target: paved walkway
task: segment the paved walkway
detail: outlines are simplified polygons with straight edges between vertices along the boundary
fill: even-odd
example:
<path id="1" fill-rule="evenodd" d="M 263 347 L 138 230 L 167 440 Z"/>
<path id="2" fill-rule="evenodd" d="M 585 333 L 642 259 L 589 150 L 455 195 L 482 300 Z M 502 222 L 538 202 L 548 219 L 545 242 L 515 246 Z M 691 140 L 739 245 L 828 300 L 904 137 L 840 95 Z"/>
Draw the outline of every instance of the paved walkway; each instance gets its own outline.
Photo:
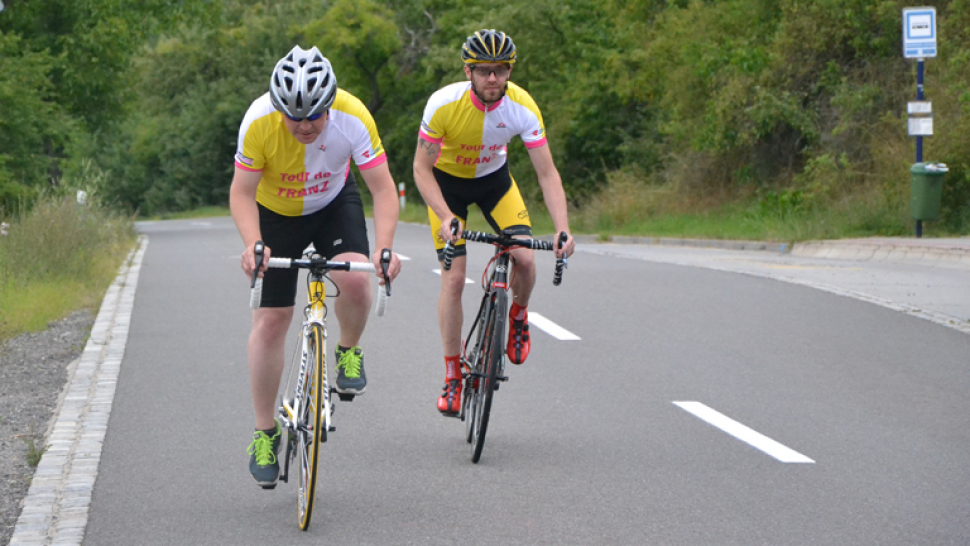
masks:
<path id="1" fill-rule="evenodd" d="M 943 239 L 879 238 L 801 243 L 793 245 L 744 241 L 710 241 L 615 237 L 606 243 L 594 237 L 579 237 L 579 252 L 600 253 L 756 275 L 801 284 L 882 305 L 970 333 L 970 238 Z M 75 545 L 82 543 L 118 374 L 122 363 L 141 261 L 148 243 L 144 237 L 106 295 L 89 341 L 65 388 L 47 443 L 49 449 L 39 464 L 10 544 L 14 546 Z M 574 258 L 574 267 L 581 267 L 582 255 Z"/>
<path id="2" fill-rule="evenodd" d="M 751 275 L 802 285 L 880 305 L 965 332 L 970 332 L 970 238 L 934 239 L 898 238 L 875 238 L 809 242 L 789 245 L 743 241 L 683 241 L 667 239 L 639 239 L 616 237 L 605 243 L 591 238 L 581 241 L 579 247 L 582 251 L 681 265 L 700 267 Z"/>

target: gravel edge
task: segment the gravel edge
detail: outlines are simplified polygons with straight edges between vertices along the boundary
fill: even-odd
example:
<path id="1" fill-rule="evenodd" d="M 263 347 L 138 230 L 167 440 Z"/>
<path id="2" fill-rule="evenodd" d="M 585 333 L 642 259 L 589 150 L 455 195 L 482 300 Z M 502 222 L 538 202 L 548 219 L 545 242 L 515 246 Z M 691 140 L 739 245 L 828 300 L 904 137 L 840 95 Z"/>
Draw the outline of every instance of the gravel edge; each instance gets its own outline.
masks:
<path id="1" fill-rule="evenodd" d="M 29 441 L 33 442 L 35 450 L 45 446 L 66 385 L 90 335 L 95 317 L 92 309 L 81 309 L 63 319 L 50 323 L 45 331 L 22 334 L 4 342 L 0 350 L 0 479 L 3 483 L 4 494 L 0 496 L 0 546 L 8 545 L 20 514 L 36 467 L 28 465 Z"/>

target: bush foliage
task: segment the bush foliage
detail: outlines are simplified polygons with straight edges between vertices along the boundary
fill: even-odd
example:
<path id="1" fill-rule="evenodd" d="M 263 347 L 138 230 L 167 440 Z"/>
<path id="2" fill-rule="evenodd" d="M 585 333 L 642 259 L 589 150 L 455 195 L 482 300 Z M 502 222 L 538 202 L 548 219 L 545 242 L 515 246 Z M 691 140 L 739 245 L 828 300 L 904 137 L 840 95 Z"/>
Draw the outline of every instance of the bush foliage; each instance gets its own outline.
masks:
<path id="1" fill-rule="evenodd" d="M 542 109 L 553 152 L 574 207 L 601 206 L 604 196 L 627 194 L 631 186 L 642 191 L 643 215 L 698 210 L 736 200 L 756 201 L 759 209 L 783 215 L 843 206 L 853 199 L 904 214 L 915 144 L 905 131 L 906 103 L 915 97 L 915 63 L 901 55 L 901 1 L 891 0 L 529 0 L 486 5 L 468 0 L 290 0 L 200 0 L 124 2 L 120 0 L 10 0 L 0 20 L 0 202 L 10 203 L 64 175 L 76 175 L 89 160 L 107 176 L 103 198 L 131 211 L 158 213 L 226 202 L 238 126 L 249 103 L 265 91 L 273 63 L 295 44 L 317 46 L 332 60 L 340 85 L 362 99 L 376 117 L 394 176 L 417 197 L 410 173 L 419 120 L 427 97 L 441 85 L 463 79 L 457 50 L 466 35 L 479 28 L 502 28 L 514 38 L 520 54 L 512 78 L 531 92 Z M 926 94 L 933 102 L 936 135 L 925 140 L 925 158 L 949 164 L 941 225 L 953 232 L 970 231 L 970 0 L 937 1 L 940 55 L 926 62 Z M 539 193 L 523 147 L 512 146 L 512 169 L 527 196 Z M 903 219 L 872 228 L 894 233 Z"/>

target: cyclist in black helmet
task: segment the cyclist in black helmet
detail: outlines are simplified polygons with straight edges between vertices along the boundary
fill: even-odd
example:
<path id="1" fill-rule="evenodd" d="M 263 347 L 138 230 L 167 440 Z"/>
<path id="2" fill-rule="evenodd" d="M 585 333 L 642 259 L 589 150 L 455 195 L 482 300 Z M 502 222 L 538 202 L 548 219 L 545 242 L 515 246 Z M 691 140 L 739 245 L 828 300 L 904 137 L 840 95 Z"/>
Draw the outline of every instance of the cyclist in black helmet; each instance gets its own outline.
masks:
<path id="1" fill-rule="evenodd" d="M 464 285 L 466 260 L 464 240 L 451 240 L 450 223 L 456 217 L 464 227 L 469 204 L 477 204 L 493 230 L 512 229 L 517 235 L 531 237 L 531 225 L 527 209 L 507 165 L 507 145 L 514 136 L 520 137 L 527 148 L 556 231 L 569 233 L 566 201 L 561 179 L 551 156 L 540 111 L 529 94 L 510 80 L 513 66 L 517 59 L 515 43 L 503 32 L 487 28 L 468 36 L 461 50 L 466 81 L 449 85 L 434 93 L 428 101 L 422 120 L 414 163 L 414 179 L 428 207 L 432 233 L 440 261 L 446 240 L 455 243 L 455 258 L 450 272 L 442 270 L 442 283 L 438 306 L 438 315 L 446 366 L 445 384 L 437 403 L 438 410 L 447 415 L 455 415 L 460 411 L 461 389 L 460 357 L 462 317 L 461 296 Z M 510 326 L 506 352 L 511 363 L 522 364 L 528 356 L 531 347 L 527 308 L 535 281 L 535 263 L 532 249 L 517 248 L 511 251 L 516 263 L 512 285 L 513 303 L 510 310 Z M 564 247 L 556 251 L 557 257 L 572 255 L 576 244 L 570 234 Z"/>
<path id="2" fill-rule="evenodd" d="M 335 261 L 372 261 L 381 279 L 380 249 L 391 248 L 400 206 L 374 119 L 358 99 L 338 87 L 331 65 L 315 46 L 306 51 L 296 45 L 273 69 L 269 91 L 251 104 L 240 126 L 230 198 L 231 213 L 245 245 L 240 264 L 249 279 L 255 267 L 254 247 L 259 240 L 265 244 L 265 256 L 260 275 L 264 277 L 261 306 L 253 312 L 253 325 L 248 344 L 250 379 L 257 426 L 250 448 L 250 471 L 259 485 L 271 488 L 278 480 L 280 427 L 275 421 L 276 397 L 284 365 L 284 339 L 294 311 L 297 269 L 266 269 L 269 256 L 298 258 L 311 242 L 319 254 Z M 372 295 L 369 277 L 345 272 L 330 273 L 341 289 L 334 307 L 341 334 L 337 349 L 337 391 L 362 395 L 366 385 L 360 341 L 365 325 Z M 349 164 L 354 160 L 374 199 L 375 253 L 370 254 L 361 199 Z M 388 276 L 393 280 L 400 268 L 399 258 L 393 254 Z"/>

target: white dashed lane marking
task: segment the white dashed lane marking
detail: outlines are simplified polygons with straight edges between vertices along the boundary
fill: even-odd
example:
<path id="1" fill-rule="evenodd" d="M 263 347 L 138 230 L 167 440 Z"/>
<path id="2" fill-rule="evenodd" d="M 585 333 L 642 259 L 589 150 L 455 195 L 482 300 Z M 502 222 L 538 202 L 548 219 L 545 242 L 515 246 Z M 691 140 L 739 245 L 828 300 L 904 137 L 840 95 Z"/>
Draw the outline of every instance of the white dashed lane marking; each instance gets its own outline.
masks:
<path id="1" fill-rule="evenodd" d="M 674 401 L 675 405 L 742 441 L 758 449 L 784 463 L 814 463 L 815 461 L 771 439 L 699 402 L 691 401 Z"/>
<path id="2" fill-rule="evenodd" d="M 528 314 L 529 325 L 536 327 L 544 331 L 550 335 L 560 340 L 580 340 L 581 338 L 558 325 L 540 314 L 530 310 Z"/>
<path id="3" fill-rule="evenodd" d="M 465 284 L 473 284 L 475 283 L 471 279 L 465 278 Z M 436 274 L 441 275 L 441 269 L 433 269 L 432 271 Z"/>

